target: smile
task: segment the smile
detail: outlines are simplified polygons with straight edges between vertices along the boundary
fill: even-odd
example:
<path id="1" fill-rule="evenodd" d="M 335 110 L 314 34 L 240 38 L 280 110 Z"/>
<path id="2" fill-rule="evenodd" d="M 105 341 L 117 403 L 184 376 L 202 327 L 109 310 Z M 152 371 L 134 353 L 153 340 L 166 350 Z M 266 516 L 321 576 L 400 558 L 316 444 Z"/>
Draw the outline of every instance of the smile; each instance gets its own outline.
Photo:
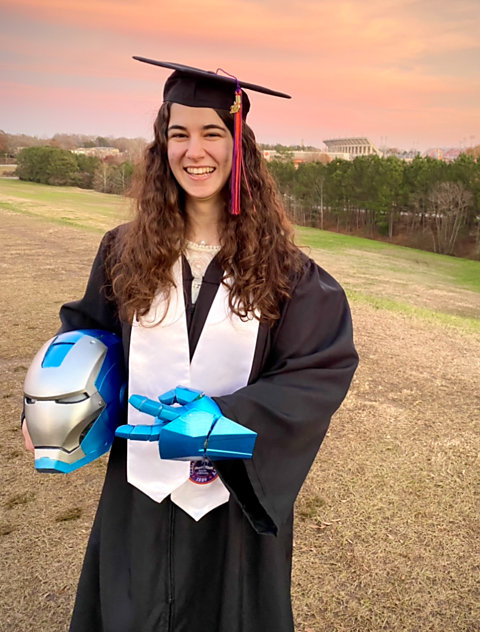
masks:
<path id="1" fill-rule="evenodd" d="M 203 176 L 208 175 L 214 172 L 216 168 L 212 167 L 184 167 L 185 171 L 190 175 L 197 176 Z"/>

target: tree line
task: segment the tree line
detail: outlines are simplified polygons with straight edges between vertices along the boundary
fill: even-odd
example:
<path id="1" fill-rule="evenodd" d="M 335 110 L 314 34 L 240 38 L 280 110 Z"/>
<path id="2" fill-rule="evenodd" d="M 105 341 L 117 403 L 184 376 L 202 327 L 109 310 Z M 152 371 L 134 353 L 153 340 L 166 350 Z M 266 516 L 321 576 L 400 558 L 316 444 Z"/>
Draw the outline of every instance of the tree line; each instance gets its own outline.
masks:
<path id="1" fill-rule="evenodd" d="M 57 186 L 77 186 L 81 188 L 92 189 L 105 193 L 124 194 L 130 187 L 134 169 L 134 163 L 119 156 L 108 156 L 103 159 L 93 156 L 72 153 L 68 150 L 48 146 L 24 148 L 18 154 L 15 174 L 22 180 Z"/>
<path id="2" fill-rule="evenodd" d="M 58 133 L 50 138 L 44 138 L 22 134 L 9 134 L 0 129 L 0 160 L 4 165 L 15 161 L 16 157 L 21 150 L 25 148 L 36 147 L 52 147 L 61 149 L 72 150 L 80 148 L 85 148 L 106 147 L 118 149 L 125 157 L 134 162 L 138 161 L 143 154 L 147 142 L 144 138 L 109 137 L 80 134 L 74 134 Z"/>
<path id="3" fill-rule="evenodd" d="M 480 152 L 473 150 L 450 163 L 439 160 L 417 156 L 410 163 L 394 157 L 362 156 L 352 161 L 334 160 L 325 165 L 320 162 L 301 163 L 297 169 L 291 160 L 271 161 L 268 165 L 293 220 L 297 224 L 380 239 L 387 239 L 394 243 L 445 254 L 480 259 L 480 163 L 475 156 Z"/>
<path id="4" fill-rule="evenodd" d="M 92 189 L 106 193 L 123 194 L 129 189 L 134 171 L 134 165 L 142 158 L 147 142 L 144 138 L 133 138 L 59 133 L 49 138 L 44 138 L 22 134 L 9 134 L 0 129 L 0 163 L 17 165 L 16 175 L 23 180 L 53 185 L 75 186 Z M 119 151 L 115 154 L 102 157 L 72 153 L 75 149 L 83 148 L 90 149 L 102 147 Z"/>
<path id="5" fill-rule="evenodd" d="M 267 163 L 292 218 L 296 224 L 360 235 L 375 239 L 387 239 L 394 243 L 445 254 L 480 259 L 480 146 L 466 151 L 454 163 L 418 156 L 409 162 L 393 157 L 361 156 L 352 161 L 334 160 L 328 162 L 316 160 L 295 166 L 291 158 L 293 148 L 277 145 L 281 159 Z M 119 154 L 102 158 L 74 153 L 68 149 L 51 145 L 34 145 L 18 150 L 16 175 L 21 179 L 46 184 L 92 188 L 100 192 L 123 194 L 130 188 L 135 164 L 142 155 L 145 144 L 144 139 L 129 139 L 138 142 L 135 146 L 136 160 L 128 149 Z M 121 139 L 75 135 L 56 135 L 58 144 L 61 137 L 86 145 L 88 141 L 95 146 L 122 146 Z M 20 142 L 34 138 L 22 136 Z M 3 134 L 0 130 L 0 152 Z"/>

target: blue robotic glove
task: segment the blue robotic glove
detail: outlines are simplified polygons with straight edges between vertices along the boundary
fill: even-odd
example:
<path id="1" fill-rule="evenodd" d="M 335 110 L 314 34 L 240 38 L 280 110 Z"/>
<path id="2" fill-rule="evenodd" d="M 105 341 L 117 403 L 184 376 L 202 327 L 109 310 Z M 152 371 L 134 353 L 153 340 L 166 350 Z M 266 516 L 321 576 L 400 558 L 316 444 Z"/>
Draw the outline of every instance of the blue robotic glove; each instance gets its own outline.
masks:
<path id="1" fill-rule="evenodd" d="M 212 460 L 237 459 L 251 459 L 257 434 L 241 425 L 223 416 L 221 410 L 213 400 L 199 391 L 179 386 L 159 397 L 159 403 L 139 395 L 132 395 L 129 400 L 131 405 L 139 410 L 156 418 L 153 425 L 123 425 L 116 429 L 116 436 L 130 440 L 145 441 L 158 441 L 161 459 L 194 461 L 208 458 Z"/>

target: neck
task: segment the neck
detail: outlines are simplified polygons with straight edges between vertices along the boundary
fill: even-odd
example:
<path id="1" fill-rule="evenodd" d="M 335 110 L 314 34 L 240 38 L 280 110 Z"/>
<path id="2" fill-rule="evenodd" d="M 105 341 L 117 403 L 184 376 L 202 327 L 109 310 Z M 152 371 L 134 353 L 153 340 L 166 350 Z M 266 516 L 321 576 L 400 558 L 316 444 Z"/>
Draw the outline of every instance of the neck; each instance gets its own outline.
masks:
<path id="1" fill-rule="evenodd" d="M 185 207 L 187 216 L 186 237 L 188 240 L 199 243 L 203 241 L 207 244 L 215 246 L 220 244 L 220 237 L 222 226 L 223 204 L 221 199 L 211 200 L 203 200 L 187 198 Z"/>

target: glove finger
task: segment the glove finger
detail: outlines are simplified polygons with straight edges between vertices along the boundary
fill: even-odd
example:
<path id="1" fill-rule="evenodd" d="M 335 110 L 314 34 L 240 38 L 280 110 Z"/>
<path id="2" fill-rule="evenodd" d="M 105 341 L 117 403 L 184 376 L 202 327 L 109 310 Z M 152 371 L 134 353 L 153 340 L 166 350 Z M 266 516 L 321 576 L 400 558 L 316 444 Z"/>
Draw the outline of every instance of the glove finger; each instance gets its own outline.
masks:
<path id="1" fill-rule="evenodd" d="M 161 430 L 160 424 L 148 425 L 129 425 L 123 425 L 117 428 L 115 433 L 118 437 L 131 440 L 142 441 L 155 441 L 159 439 Z"/>

